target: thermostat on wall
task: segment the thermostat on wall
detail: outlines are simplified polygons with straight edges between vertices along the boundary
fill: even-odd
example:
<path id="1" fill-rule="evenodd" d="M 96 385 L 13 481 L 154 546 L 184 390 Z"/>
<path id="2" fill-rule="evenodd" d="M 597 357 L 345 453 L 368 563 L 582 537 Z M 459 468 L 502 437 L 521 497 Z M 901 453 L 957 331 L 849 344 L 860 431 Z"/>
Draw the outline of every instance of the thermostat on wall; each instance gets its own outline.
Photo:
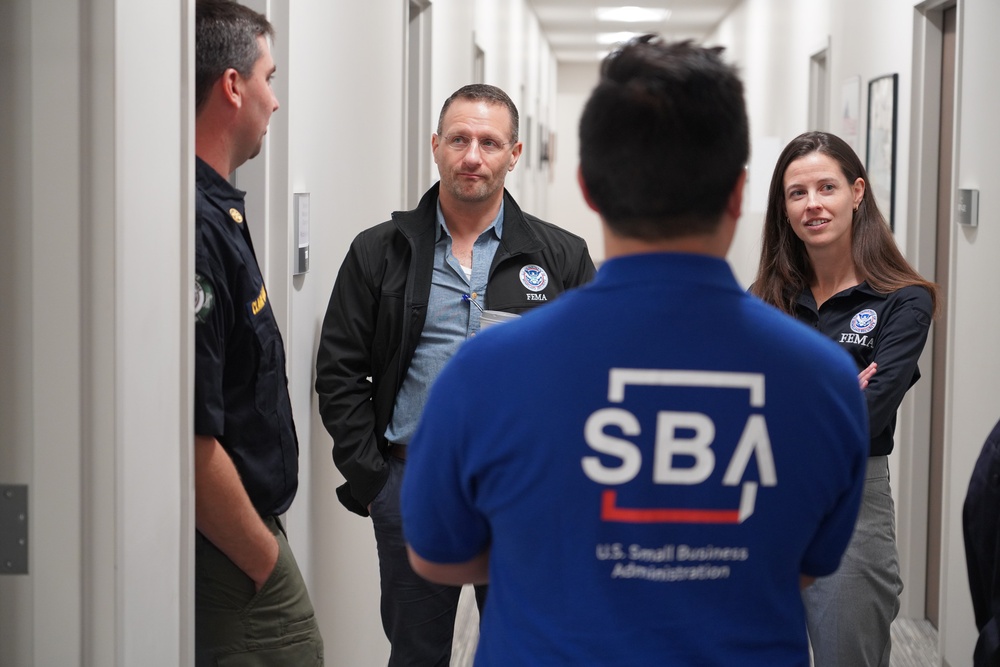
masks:
<path id="1" fill-rule="evenodd" d="M 295 257 L 293 275 L 305 274 L 309 268 L 309 237 L 310 215 L 310 193 L 294 193 L 294 214 L 295 236 L 297 243 L 297 249 Z"/>
<path id="2" fill-rule="evenodd" d="M 958 189 L 956 199 L 956 216 L 959 223 L 967 226 L 978 227 L 978 207 L 979 191 L 974 189 Z"/>

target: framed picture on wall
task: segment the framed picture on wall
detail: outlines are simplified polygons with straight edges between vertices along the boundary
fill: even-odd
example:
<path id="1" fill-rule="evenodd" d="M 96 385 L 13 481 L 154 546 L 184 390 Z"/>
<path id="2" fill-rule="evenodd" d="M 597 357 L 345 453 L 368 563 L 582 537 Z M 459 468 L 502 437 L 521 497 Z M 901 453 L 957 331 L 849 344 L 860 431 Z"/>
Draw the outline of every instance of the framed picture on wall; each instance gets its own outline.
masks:
<path id="1" fill-rule="evenodd" d="M 840 116 L 839 114 L 840 127 L 839 131 L 841 138 L 847 142 L 855 152 L 859 154 L 859 141 L 861 82 L 860 76 L 853 76 L 843 81 L 841 89 Z"/>
<path id="2" fill-rule="evenodd" d="M 897 117 L 897 100 L 898 74 L 890 74 L 870 80 L 868 86 L 868 114 L 866 167 L 870 181 L 868 185 L 890 226 L 894 231 L 894 208 Z"/>

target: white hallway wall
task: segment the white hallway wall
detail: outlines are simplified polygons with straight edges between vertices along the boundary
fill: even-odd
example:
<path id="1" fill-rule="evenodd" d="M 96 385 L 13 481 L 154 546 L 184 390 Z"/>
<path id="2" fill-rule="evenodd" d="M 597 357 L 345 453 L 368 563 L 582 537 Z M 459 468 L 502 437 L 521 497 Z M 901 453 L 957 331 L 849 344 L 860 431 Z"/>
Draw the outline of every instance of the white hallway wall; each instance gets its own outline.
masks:
<path id="1" fill-rule="evenodd" d="M 549 196 L 551 202 L 547 212 L 548 219 L 555 224 L 573 231 L 586 239 L 591 255 L 596 263 L 604 260 L 604 251 L 600 217 L 588 207 L 581 194 L 577 176 L 577 168 L 579 164 L 579 140 L 578 127 L 584 106 L 599 78 L 599 63 L 590 64 L 584 63 L 564 63 L 559 65 L 557 83 L 556 137 L 553 176 Z"/>
<path id="2" fill-rule="evenodd" d="M 389 657 L 379 623 L 377 562 L 370 522 L 345 511 L 336 499 L 335 488 L 343 481 L 332 462 L 329 438 L 319 418 L 313 389 L 315 352 L 321 323 L 336 272 L 351 240 L 362 229 L 387 218 L 390 210 L 400 207 L 401 183 L 403 37 L 405 23 L 403 2 L 327 2 L 319 0 L 292 4 L 288 29 L 289 61 L 278 65 L 288 71 L 289 91 L 284 111 L 289 116 L 289 192 L 308 192 L 311 196 L 311 271 L 295 280 L 291 300 L 291 328 L 287 333 L 290 390 L 301 449 L 301 474 L 311 490 L 298 496 L 288 516 L 293 546 L 300 554 L 325 641 L 328 665 L 379 664 Z"/>

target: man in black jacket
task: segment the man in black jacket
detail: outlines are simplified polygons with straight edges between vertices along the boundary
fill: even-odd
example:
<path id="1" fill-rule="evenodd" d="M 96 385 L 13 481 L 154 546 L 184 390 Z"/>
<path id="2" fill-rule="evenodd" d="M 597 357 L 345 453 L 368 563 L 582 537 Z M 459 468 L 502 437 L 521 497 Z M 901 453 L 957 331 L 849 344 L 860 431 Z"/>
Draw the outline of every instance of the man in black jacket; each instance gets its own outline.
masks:
<path id="1" fill-rule="evenodd" d="M 441 177 L 412 211 L 392 213 L 392 219 L 362 232 L 353 242 L 333 288 L 319 346 L 316 383 L 320 413 L 334 441 L 333 460 L 348 482 L 337 490 L 341 502 L 353 512 L 372 517 L 380 564 L 383 626 L 392 648 L 389 665 L 448 665 L 460 588 L 430 584 L 416 575 L 409 566 L 399 513 L 399 492 L 408 442 L 416 427 L 428 390 L 440 370 L 465 339 L 479 333 L 484 312 L 519 313 L 547 303 L 564 291 L 589 281 L 595 270 L 584 240 L 521 211 L 504 187 L 505 175 L 514 169 L 524 147 L 518 140 L 518 111 L 509 97 L 497 87 L 475 84 L 460 88 L 444 103 L 431 147 Z M 481 607 L 483 590 L 476 590 Z"/>

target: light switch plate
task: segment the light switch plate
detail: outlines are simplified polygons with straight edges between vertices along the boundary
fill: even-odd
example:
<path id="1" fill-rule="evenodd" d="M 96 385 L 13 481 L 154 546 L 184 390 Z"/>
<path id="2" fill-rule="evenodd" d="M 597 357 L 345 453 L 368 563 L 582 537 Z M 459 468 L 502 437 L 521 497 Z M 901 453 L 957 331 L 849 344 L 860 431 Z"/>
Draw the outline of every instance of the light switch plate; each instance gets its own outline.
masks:
<path id="1" fill-rule="evenodd" d="M 310 193 L 294 193 L 294 220 L 296 244 L 293 275 L 299 275 L 309 271 L 310 232 Z"/>

